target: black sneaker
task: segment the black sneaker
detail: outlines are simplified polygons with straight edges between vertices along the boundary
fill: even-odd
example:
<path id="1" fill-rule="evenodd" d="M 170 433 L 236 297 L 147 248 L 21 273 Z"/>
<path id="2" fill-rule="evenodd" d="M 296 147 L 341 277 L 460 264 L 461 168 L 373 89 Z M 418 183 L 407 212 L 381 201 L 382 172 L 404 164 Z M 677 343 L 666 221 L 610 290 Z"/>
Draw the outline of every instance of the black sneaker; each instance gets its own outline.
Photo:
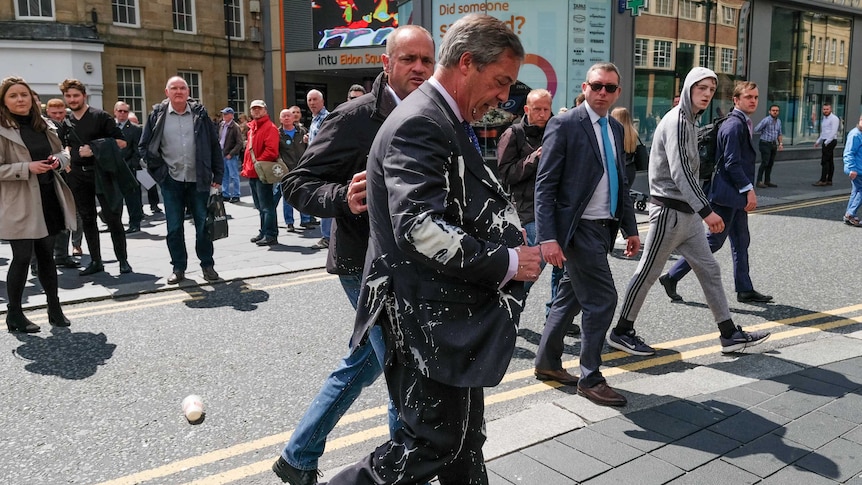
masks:
<path id="1" fill-rule="evenodd" d="M 639 336 L 637 336 L 634 330 L 632 330 L 622 335 L 616 335 L 612 330 L 609 334 L 606 339 L 609 346 L 632 355 L 643 356 L 650 356 L 656 353 L 655 349 L 646 344 Z"/>
<path id="2" fill-rule="evenodd" d="M 737 330 L 732 334 L 730 338 L 720 337 L 720 342 L 722 346 L 722 353 L 729 353 L 742 351 L 746 348 L 758 345 L 768 339 L 771 333 L 767 332 L 756 332 L 758 331 L 747 332 L 742 330 L 741 326 L 737 326 Z"/>
<path id="3" fill-rule="evenodd" d="M 289 464 L 281 457 L 272 466 L 273 472 L 280 478 L 283 483 L 288 483 L 292 485 L 314 485 L 318 483 L 316 478 L 321 475 L 318 470 L 301 470 L 294 467 Z"/>

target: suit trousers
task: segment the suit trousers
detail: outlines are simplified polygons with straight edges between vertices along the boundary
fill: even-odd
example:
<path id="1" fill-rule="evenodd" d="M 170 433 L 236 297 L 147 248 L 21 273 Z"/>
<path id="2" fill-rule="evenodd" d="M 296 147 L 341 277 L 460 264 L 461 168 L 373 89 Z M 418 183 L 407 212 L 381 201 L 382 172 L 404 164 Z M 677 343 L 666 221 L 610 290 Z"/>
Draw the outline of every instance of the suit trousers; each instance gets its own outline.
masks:
<path id="1" fill-rule="evenodd" d="M 726 240 L 730 238 L 733 259 L 735 291 L 740 292 L 753 291 L 753 285 L 749 273 L 749 260 L 748 249 L 750 245 L 750 235 L 747 216 L 747 212 L 743 209 L 739 209 L 713 204 L 711 209 L 725 221 L 725 230 L 720 233 L 707 232 L 707 240 L 711 252 L 715 253 L 723 246 Z M 680 258 L 672 267 L 669 272 L 670 278 L 675 281 L 681 280 L 692 268 L 684 258 Z"/>
<path id="2" fill-rule="evenodd" d="M 837 139 L 822 145 L 822 152 L 821 165 L 822 169 L 821 174 L 820 181 L 825 182 L 832 182 L 835 168 L 834 161 L 834 150 L 837 144 Z"/>
<path id="3" fill-rule="evenodd" d="M 730 319 L 730 312 L 721 281 L 720 267 L 712 254 L 703 229 L 703 221 L 699 214 L 689 214 L 665 207 L 650 204 L 650 224 L 642 255 L 637 268 L 629 283 L 619 318 L 632 321 L 636 320 L 648 292 L 659 276 L 671 253 L 675 251 L 681 254 L 694 270 L 704 292 L 705 298 L 716 322 L 720 322 Z"/>
<path id="4" fill-rule="evenodd" d="M 482 450 L 486 437 L 484 427 L 484 404 L 483 389 L 454 387 L 427 378 L 418 370 L 397 361 L 391 334 L 387 328 L 385 332 L 387 341 L 386 365 L 384 371 L 388 389 L 402 420 L 402 427 L 395 432 L 393 438 L 357 463 L 344 469 L 329 481 L 329 485 L 400 484 L 423 484 L 437 475 L 440 485 L 470 484 L 487 485 L 488 481 Z"/>
<path id="5" fill-rule="evenodd" d="M 590 372 L 583 380 L 587 388 L 604 381 L 599 368 L 602 362 L 601 356 L 606 334 L 611 324 L 616 306 L 617 295 L 607 258 L 614 238 L 608 221 L 597 221 L 581 219 L 578 225 L 571 243 L 564 249 L 566 260 L 564 264 L 566 271 L 560 282 L 544 327 L 536 358 L 536 368 L 554 370 L 562 368 L 561 360 L 565 330 L 578 311 L 582 311 L 580 362 L 582 369 Z"/>
<path id="6" fill-rule="evenodd" d="M 771 173 L 777 153 L 777 145 L 771 141 L 760 140 L 758 147 L 761 154 L 761 164 L 757 173 L 757 183 L 762 181 L 768 184 L 771 182 Z"/>

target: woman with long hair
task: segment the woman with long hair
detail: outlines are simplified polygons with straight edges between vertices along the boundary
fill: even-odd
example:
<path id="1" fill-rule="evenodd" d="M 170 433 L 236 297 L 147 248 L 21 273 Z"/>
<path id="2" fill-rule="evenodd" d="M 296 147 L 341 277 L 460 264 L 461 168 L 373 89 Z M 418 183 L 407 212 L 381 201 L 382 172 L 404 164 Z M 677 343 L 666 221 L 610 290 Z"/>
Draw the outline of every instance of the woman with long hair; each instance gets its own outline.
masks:
<path id="1" fill-rule="evenodd" d="M 636 174 L 635 154 L 639 141 L 637 131 L 634 125 L 632 117 L 628 109 L 624 107 L 616 107 L 611 112 L 611 116 L 621 123 L 624 129 L 624 138 L 623 145 L 625 153 L 625 174 L 629 183 L 629 188 L 633 185 Z"/>
<path id="2" fill-rule="evenodd" d="M 70 322 L 62 312 L 58 295 L 58 277 L 53 255 L 54 237 L 65 228 L 75 229 L 75 207 L 71 191 L 57 172 L 65 168 L 70 160 L 54 128 L 44 120 L 34 92 L 22 78 L 6 77 L 0 84 L 0 200 L 4 215 L 0 219 L 0 239 L 9 241 L 13 253 L 6 280 L 8 308 L 6 322 L 9 331 L 33 333 L 41 330 L 23 314 L 22 302 L 31 256 L 35 254 L 38 266 L 38 278 L 46 294 L 49 322 L 56 326 L 69 326 Z"/>

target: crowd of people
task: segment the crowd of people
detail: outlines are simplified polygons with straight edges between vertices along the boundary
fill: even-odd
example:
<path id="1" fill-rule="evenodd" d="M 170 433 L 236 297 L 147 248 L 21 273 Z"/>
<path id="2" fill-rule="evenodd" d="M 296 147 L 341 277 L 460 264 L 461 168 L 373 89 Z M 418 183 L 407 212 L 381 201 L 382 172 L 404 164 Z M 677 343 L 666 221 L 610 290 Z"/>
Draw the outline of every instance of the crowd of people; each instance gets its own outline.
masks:
<path id="1" fill-rule="evenodd" d="M 126 103 L 116 102 L 113 115 L 87 105 L 86 86 L 72 78 L 59 84 L 65 100 L 48 100 L 45 119 L 37 96 L 22 78 L 5 78 L 0 85 L 0 201 L 7 208 L 0 223 L 0 239 L 9 240 L 14 254 L 8 273 L 7 329 L 20 332 L 40 331 L 22 312 L 21 299 L 31 257 L 47 297 L 49 323 L 68 327 L 58 299 L 56 264 L 74 266 L 83 238 L 91 257 L 81 276 L 104 272 L 96 219 L 107 224 L 121 275 L 130 272 L 125 235 L 140 231 L 143 209 L 140 170 L 156 182 L 147 193 L 151 211 L 158 211 L 160 191 L 166 220 L 171 285 L 184 280 L 188 262 L 183 220 L 191 217 L 195 232 L 195 252 L 206 281 L 218 281 L 213 246 L 205 228 L 209 195 L 222 191 L 227 202 L 239 201 L 241 178 L 247 178 L 260 227 L 250 242 L 258 246 L 278 245 L 277 204 L 281 198 L 287 231 L 295 231 L 294 208 L 299 211 L 301 227 L 315 227 L 320 217 L 322 237 L 313 247 L 328 250 L 327 271 L 336 274 L 355 313 L 350 349 L 324 383 L 271 469 L 283 482 L 300 485 L 316 484 L 318 464 L 327 436 L 361 392 L 383 373 L 389 393 L 389 439 L 372 453 L 336 474 L 330 484 L 413 483 L 488 483 L 483 458 L 483 388 L 499 384 L 513 355 L 519 319 L 531 287 L 547 263 L 554 267 L 552 291 L 535 360 L 535 378 L 575 386 L 578 394 L 599 405 L 624 406 L 628 400 L 610 386 L 601 371 L 604 344 L 639 357 L 657 353 L 635 332 L 635 322 L 649 290 L 657 280 L 671 300 L 678 301 L 677 284 L 693 268 L 717 328 L 722 352 L 737 352 L 765 341 L 769 333 L 744 330 L 733 321 L 714 252 L 730 239 L 737 301 L 768 304 L 774 298 L 755 290 L 748 269 L 748 213 L 758 207 L 756 190 L 770 187 L 775 152 L 784 148 L 777 106 L 755 127 L 751 120 L 760 99 L 756 83 L 738 81 L 731 96 L 734 107 L 718 131 L 716 171 L 707 184 L 701 183 L 696 124 L 717 90 L 718 77 L 709 68 L 695 67 L 686 76 L 678 102 L 656 124 L 649 158 L 650 222 L 643 249 L 629 194 L 639 142 L 630 111 L 615 105 L 625 84 L 617 67 L 608 61 L 589 67 L 577 106 L 553 115 L 551 93 L 541 88 L 528 93 L 523 118 L 501 134 L 496 167 L 486 163 L 471 124 L 507 98 L 526 55 L 519 39 L 503 22 L 485 15 L 467 15 L 447 28 L 436 59 L 433 35 L 420 26 L 401 26 L 389 36 L 381 72 L 370 89 L 352 85 L 345 102 L 329 113 L 319 90 L 306 93 L 313 121 L 304 128 L 298 106 L 280 110 L 276 126 L 263 99 L 250 102 L 250 118 L 237 124 L 233 108 L 223 108 L 216 123 L 203 105 L 189 97 L 189 85 L 178 75 L 166 80 L 165 97 L 138 127 Z M 862 118 L 848 138 L 843 160 L 854 189 L 843 222 L 859 226 L 856 212 L 862 200 Z M 625 257 L 641 256 L 612 329 L 618 298 L 608 258 L 621 231 Z M 580 335 L 578 375 L 563 368 L 564 335 Z M 824 176 L 815 186 L 832 184 L 827 154 L 836 146 L 830 123 L 823 122 Z M 280 183 L 263 178 L 256 165 L 281 159 L 288 168 Z M 673 251 L 684 256 L 666 273 L 661 273 Z M 121 223 L 124 200 L 130 216 L 127 230 Z M 760 171 L 755 171 L 757 153 L 762 155 Z"/>

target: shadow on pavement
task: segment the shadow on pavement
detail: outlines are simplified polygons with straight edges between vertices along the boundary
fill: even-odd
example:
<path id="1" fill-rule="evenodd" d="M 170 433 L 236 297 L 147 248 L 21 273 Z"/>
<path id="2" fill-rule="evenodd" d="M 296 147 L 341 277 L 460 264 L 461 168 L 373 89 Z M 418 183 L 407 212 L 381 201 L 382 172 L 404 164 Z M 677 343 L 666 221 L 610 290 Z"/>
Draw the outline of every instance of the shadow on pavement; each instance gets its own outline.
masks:
<path id="1" fill-rule="evenodd" d="M 183 302 L 190 308 L 208 308 L 231 307 L 238 311 L 248 312 L 256 310 L 259 304 L 269 300 L 269 293 L 265 291 L 250 289 L 244 280 L 235 280 L 225 283 L 215 283 L 210 291 L 204 287 L 193 285 L 180 286 L 180 289 L 188 293 L 191 298 Z"/>
<path id="2" fill-rule="evenodd" d="M 32 373 L 72 380 L 80 380 L 93 376 L 101 365 L 105 364 L 113 355 L 116 345 L 108 342 L 105 333 L 75 332 L 69 327 L 51 327 L 50 336 L 44 338 L 37 334 L 15 334 L 22 345 L 12 351 L 14 355 L 28 362 L 24 368 Z"/>

